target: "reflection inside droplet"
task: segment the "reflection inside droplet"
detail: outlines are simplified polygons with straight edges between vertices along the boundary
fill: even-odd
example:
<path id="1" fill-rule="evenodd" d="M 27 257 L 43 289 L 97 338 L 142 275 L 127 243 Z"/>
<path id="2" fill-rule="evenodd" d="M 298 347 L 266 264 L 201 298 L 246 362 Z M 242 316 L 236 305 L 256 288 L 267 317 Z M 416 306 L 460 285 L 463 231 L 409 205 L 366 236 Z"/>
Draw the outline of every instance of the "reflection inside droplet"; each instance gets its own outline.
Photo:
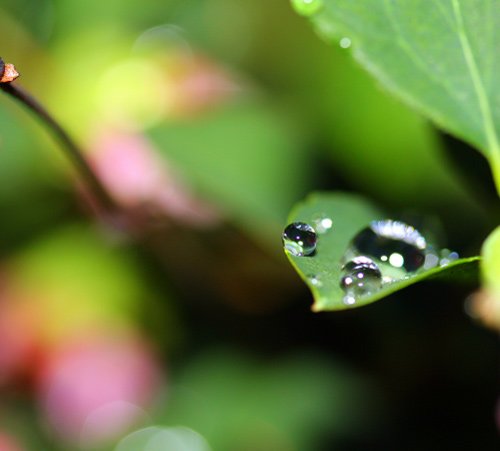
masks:
<path id="1" fill-rule="evenodd" d="M 404 259 L 402 255 L 398 253 L 394 253 L 390 255 L 389 259 L 389 263 L 393 266 L 397 268 L 399 268 L 403 267 L 404 263 Z"/>
<path id="2" fill-rule="evenodd" d="M 356 298 L 354 296 L 350 295 L 345 295 L 343 299 L 343 303 L 346 305 L 354 305 L 356 302 Z"/>

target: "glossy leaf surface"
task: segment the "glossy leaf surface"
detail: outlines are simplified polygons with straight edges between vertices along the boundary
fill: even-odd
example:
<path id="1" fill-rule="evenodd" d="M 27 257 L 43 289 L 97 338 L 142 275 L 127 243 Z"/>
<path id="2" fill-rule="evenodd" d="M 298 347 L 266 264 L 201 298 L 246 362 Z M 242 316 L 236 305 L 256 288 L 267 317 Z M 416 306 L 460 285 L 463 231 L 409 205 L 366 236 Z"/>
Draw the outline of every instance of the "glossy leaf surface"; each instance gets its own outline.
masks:
<path id="1" fill-rule="evenodd" d="M 323 6 L 311 17 L 321 34 L 338 42 L 342 38 L 349 39 L 356 59 L 382 84 L 401 99 L 431 119 L 442 128 L 474 145 L 488 158 L 498 185 L 500 177 L 500 146 L 499 142 L 500 126 L 500 85 L 498 78 L 500 63 L 496 53 L 500 45 L 500 1 L 466 0 L 435 1 L 419 0 L 323 0 Z"/>

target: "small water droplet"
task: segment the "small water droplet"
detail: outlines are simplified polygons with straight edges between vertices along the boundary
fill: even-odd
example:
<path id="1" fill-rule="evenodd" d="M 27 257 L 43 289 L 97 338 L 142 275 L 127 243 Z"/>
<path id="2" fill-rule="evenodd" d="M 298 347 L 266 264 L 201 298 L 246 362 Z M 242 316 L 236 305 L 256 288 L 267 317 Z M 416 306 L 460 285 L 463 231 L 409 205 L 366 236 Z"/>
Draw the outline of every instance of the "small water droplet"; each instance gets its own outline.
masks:
<path id="1" fill-rule="evenodd" d="M 310 256 L 314 254 L 316 249 L 317 237 L 316 233 L 313 227 L 308 224 L 301 222 L 294 222 L 286 227 L 282 235 L 283 246 L 287 252 L 294 256 Z"/>
<path id="2" fill-rule="evenodd" d="M 293 6 L 298 13 L 305 16 L 310 16 L 317 13 L 321 9 L 323 5 L 323 0 L 291 0 Z"/>
<path id="3" fill-rule="evenodd" d="M 425 269 L 431 269 L 435 267 L 439 264 L 439 257 L 433 252 L 435 251 L 430 251 L 425 255 L 425 259 L 423 267 Z"/>
<path id="4" fill-rule="evenodd" d="M 354 301 L 361 296 L 370 294 L 379 290 L 382 285 L 382 276 L 378 267 L 370 258 L 363 256 L 359 256 L 346 263 L 343 267 L 344 275 L 341 280 L 340 285 L 345 292 L 344 303 L 346 303 L 346 298 L 354 298 Z"/>
<path id="5" fill-rule="evenodd" d="M 442 249 L 440 253 L 439 266 L 444 267 L 442 266 L 446 266 L 459 258 L 459 254 L 458 253 L 445 248 L 443 249 Z"/>
<path id="6" fill-rule="evenodd" d="M 402 222 L 391 220 L 382 220 L 380 221 L 372 221 L 369 226 L 364 229 L 355 236 L 352 241 L 350 247 L 346 252 L 344 260 L 348 260 L 357 255 L 364 255 L 374 259 L 376 261 L 384 263 L 386 267 L 399 271 L 399 273 L 390 275 L 403 277 L 407 273 L 415 272 L 423 266 L 425 261 L 427 244 L 425 239 L 415 228 Z"/>
<path id="7" fill-rule="evenodd" d="M 316 287 L 321 287 L 323 286 L 323 282 L 322 282 L 320 277 L 316 275 L 309 275 L 308 278 L 311 284 Z"/>
<path id="8" fill-rule="evenodd" d="M 356 302 L 356 298 L 354 296 L 350 295 L 345 295 L 343 299 L 343 303 L 346 305 L 354 305 Z"/>
<path id="9" fill-rule="evenodd" d="M 333 221 L 331 218 L 327 217 L 320 217 L 316 219 L 315 218 L 314 223 L 315 229 L 317 233 L 322 234 L 323 234 L 329 231 L 333 226 Z"/>
<path id="10" fill-rule="evenodd" d="M 347 37 L 343 37 L 342 39 L 341 37 L 339 44 L 342 49 L 346 49 L 350 48 L 352 43 L 351 41 L 352 40 Z"/>

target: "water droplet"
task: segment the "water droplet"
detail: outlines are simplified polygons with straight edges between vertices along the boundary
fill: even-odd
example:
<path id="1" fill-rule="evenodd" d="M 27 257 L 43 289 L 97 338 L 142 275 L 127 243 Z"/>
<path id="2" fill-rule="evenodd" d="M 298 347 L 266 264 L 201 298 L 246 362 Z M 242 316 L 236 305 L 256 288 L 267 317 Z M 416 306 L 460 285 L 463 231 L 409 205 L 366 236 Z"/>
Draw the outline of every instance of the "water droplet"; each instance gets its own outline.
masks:
<path id="1" fill-rule="evenodd" d="M 343 303 L 346 305 L 353 305 L 356 303 L 356 299 L 354 296 L 350 295 L 345 295 L 343 299 Z"/>
<path id="2" fill-rule="evenodd" d="M 425 261 L 427 244 L 425 238 L 413 227 L 402 222 L 391 220 L 382 220 L 380 221 L 372 221 L 369 227 L 365 228 L 354 237 L 349 248 L 344 257 L 344 261 L 347 261 L 358 255 L 363 255 L 373 259 L 384 264 L 384 268 L 388 268 L 395 271 L 389 271 L 387 275 L 397 278 L 401 278 L 407 273 L 415 272 L 423 266 Z"/>
<path id="3" fill-rule="evenodd" d="M 287 252 L 294 256 L 310 256 L 314 254 L 316 249 L 317 236 L 315 230 L 308 224 L 301 222 L 294 222 L 286 227 L 282 235 L 283 246 Z"/>
<path id="4" fill-rule="evenodd" d="M 320 217 L 316 219 L 315 218 L 314 223 L 315 229 L 317 233 L 322 234 L 328 232 L 333 226 L 333 221 L 331 218 L 327 217 Z"/>
<path id="5" fill-rule="evenodd" d="M 370 258 L 363 256 L 359 256 L 346 263 L 343 267 L 344 275 L 341 280 L 340 285 L 345 292 L 344 303 L 351 305 L 361 296 L 367 295 L 377 291 L 382 287 L 382 276 L 378 267 Z"/>
<path id="6" fill-rule="evenodd" d="M 342 39 L 341 37 L 339 44 L 342 49 L 346 49 L 350 48 L 352 43 L 351 41 L 352 40 L 347 37 L 343 37 Z"/>
<path id="7" fill-rule="evenodd" d="M 431 269 L 435 267 L 439 264 L 439 258 L 434 251 L 430 251 L 425 255 L 425 259 L 423 267 L 425 269 Z"/>
<path id="8" fill-rule="evenodd" d="M 308 278 L 311 284 L 316 287 L 321 287 L 323 286 L 323 282 L 322 282 L 320 277 L 316 275 L 309 275 Z"/>
<path id="9" fill-rule="evenodd" d="M 321 9 L 323 5 L 323 0 L 291 0 L 293 6 L 298 13 L 305 16 L 310 16 L 317 13 Z"/>
<path id="10" fill-rule="evenodd" d="M 441 267 L 446 266 L 459 258 L 459 254 L 458 253 L 445 248 L 441 250 L 440 255 L 439 264 Z"/>

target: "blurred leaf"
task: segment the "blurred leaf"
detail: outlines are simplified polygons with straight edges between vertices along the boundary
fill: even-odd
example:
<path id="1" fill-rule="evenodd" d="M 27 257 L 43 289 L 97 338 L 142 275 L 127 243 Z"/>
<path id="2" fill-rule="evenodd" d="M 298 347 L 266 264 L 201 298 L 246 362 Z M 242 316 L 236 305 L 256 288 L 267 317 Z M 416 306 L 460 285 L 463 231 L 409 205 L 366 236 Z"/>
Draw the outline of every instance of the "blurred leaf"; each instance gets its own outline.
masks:
<path id="1" fill-rule="evenodd" d="M 223 106 L 199 116 L 173 122 L 152 130 L 150 134 L 166 158 L 177 166 L 199 191 L 200 196 L 213 201 L 224 209 L 227 215 L 261 242 L 273 243 L 284 217 L 296 198 L 304 194 L 312 169 L 307 156 L 303 151 L 297 129 L 283 116 L 262 102 L 248 101 Z"/>
<path id="2" fill-rule="evenodd" d="M 500 0 L 486 2 L 479 0 L 453 0 L 449 2 L 430 2 L 423 0 L 399 0 L 395 1 L 375 0 L 363 1 L 341 0 L 323 0 L 323 7 L 311 18 L 323 35 L 337 38 L 346 36 L 351 40 L 355 57 L 387 88 L 445 129 L 469 142 L 481 150 L 490 161 L 495 177 L 500 177 L 500 146 L 498 137 L 500 120 L 500 110 L 495 107 L 500 98 L 496 52 L 500 45 Z"/>
<path id="3" fill-rule="evenodd" d="M 5 391 L 0 404 L 0 449 L 3 451 L 21 451 L 25 450 L 50 451 L 56 451 L 60 449 L 55 443 L 51 443 L 42 429 L 36 409 L 33 408 L 33 403 L 29 402 L 26 398 L 13 393 L 15 390 L 9 390 L 9 396 L 5 396 Z M 15 447 L 2 448 L 4 435 L 5 434 L 13 439 L 18 446 Z"/>
<path id="4" fill-rule="evenodd" d="M 134 323 L 140 304 L 145 296 L 145 289 L 133 261 L 121 250 L 105 245 L 100 237 L 88 227 L 72 226 L 52 233 L 19 255 L 10 263 L 12 290 L 13 298 L 25 303 L 26 308 L 36 317 L 36 323 L 40 325 L 43 338 L 52 341 L 62 340 L 75 333 L 101 328 L 126 327 Z"/>
<path id="5" fill-rule="evenodd" d="M 334 366 L 324 361 L 320 356 L 308 355 L 297 355 L 268 364 L 256 362 L 238 353 L 217 351 L 206 353 L 188 366 L 173 387 L 163 420 L 163 424 L 179 424 L 193 428 L 205 436 L 214 450 L 222 451 L 245 450 L 274 451 L 308 451 L 318 449 L 317 443 L 327 432 L 330 437 L 359 432 L 373 405 L 371 392 L 360 378 L 343 368 Z"/>
<path id="6" fill-rule="evenodd" d="M 481 271 L 484 284 L 496 294 L 497 296 L 500 295 L 500 227 L 498 227 L 488 237 L 483 244 L 481 253 L 483 259 L 481 263 Z"/>
<path id="7" fill-rule="evenodd" d="M 291 263 L 308 286 L 314 297 L 313 311 L 334 310 L 341 310 L 353 307 L 343 303 L 344 293 L 340 286 L 341 274 L 341 259 L 354 235 L 368 225 L 373 219 L 385 219 L 385 215 L 361 198 L 356 196 L 338 193 L 317 193 L 312 195 L 293 209 L 288 222 L 304 222 L 313 225 L 318 218 L 327 217 L 333 219 L 333 225 L 332 229 L 323 234 L 318 235 L 318 242 L 315 255 L 311 257 L 295 257 L 286 253 Z M 444 267 L 439 267 L 417 273 L 411 278 L 395 282 L 385 286 L 375 294 L 358 299 L 354 307 L 366 305 L 381 299 L 410 285 L 429 278 L 437 278 L 445 280 L 451 279 L 465 282 L 473 280 L 477 277 L 477 257 L 458 260 Z"/>

